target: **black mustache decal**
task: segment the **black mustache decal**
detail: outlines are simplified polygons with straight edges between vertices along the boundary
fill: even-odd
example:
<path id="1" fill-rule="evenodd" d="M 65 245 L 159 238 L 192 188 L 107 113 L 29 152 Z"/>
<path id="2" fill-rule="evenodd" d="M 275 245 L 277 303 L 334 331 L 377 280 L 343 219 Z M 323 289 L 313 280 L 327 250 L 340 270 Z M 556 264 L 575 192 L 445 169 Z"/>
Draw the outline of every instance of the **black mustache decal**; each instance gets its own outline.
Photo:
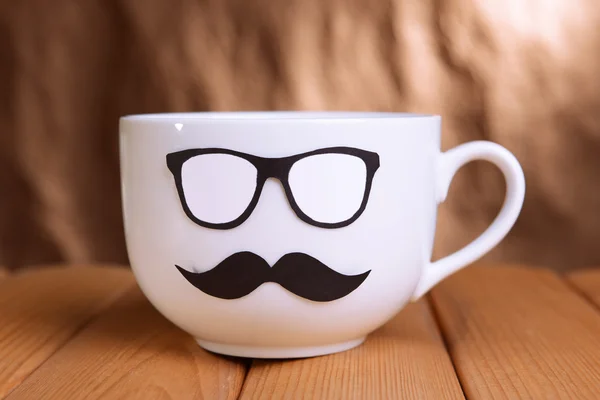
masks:
<path id="1" fill-rule="evenodd" d="M 326 302 L 336 300 L 347 295 L 360 286 L 369 274 L 370 270 L 362 274 L 350 276 L 341 274 L 331 269 L 316 259 L 306 254 L 300 253 L 290 253 L 285 255 L 271 268 L 263 258 L 251 252 L 239 252 L 228 257 L 211 270 L 201 273 L 190 272 L 176 265 L 181 274 L 194 286 L 206 294 L 223 299 L 236 299 L 247 295 L 266 282 L 274 282 L 300 297 L 319 302 Z"/>

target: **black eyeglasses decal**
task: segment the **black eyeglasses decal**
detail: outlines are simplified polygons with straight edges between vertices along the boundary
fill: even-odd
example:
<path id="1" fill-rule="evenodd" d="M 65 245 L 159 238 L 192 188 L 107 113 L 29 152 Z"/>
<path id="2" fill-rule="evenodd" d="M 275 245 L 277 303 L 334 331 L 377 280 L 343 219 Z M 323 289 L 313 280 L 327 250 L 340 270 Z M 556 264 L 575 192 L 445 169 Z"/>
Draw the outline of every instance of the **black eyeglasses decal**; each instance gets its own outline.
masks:
<path id="1" fill-rule="evenodd" d="M 173 176 L 182 207 L 187 217 L 200 226 L 213 229 L 232 229 L 245 222 L 257 206 L 265 182 L 270 178 L 278 179 L 282 184 L 289 204 L 298 218 L 307 223 L 320 228 L 331 229 L 345 227 L 356 221 L 365 210 L 369 197 L 374 176 L 380 165 L 378 153 L 350 147 L 330 147 L 281 158 L 266 158 L 227 149 L 212 148 L 184 150 L 167 154 L 166 163 Z M 319 211 L 319 202 L 325 203 L 325 213 Z M 334 221 L 323 221 L 332 218 L 332 210 L 343 210 L 333 215 Z M 325 156 L 330 156 L 324 163 L 318 161 Z"/>

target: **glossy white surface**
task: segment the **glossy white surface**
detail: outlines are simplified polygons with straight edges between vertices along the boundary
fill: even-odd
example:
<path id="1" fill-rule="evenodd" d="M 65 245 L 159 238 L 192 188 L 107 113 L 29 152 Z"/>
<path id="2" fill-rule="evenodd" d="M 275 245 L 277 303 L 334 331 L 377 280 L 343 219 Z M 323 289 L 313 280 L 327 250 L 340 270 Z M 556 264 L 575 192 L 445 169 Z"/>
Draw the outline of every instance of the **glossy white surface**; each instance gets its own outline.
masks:
<path id="1" fill-rule="evenodd" d="M 344 221 L 352 217 L 359 208 L 362 202 L 365 189 L 366 176 L 366 166 L 362 160 L 354 156 L 337 154 L 324 154 L 305 158 L 294 164 L 289 173 L 289 183 L 295 199 L 302 211 L 314 220 L 321 222 L 334 223 Z"/>
<path id="2" fill-rule="evenodd" d="M 192 213 L 199 219 L 212 223 L 226 223 L 236 219 L 246 208 L 252 199 L 256 186 L 257 170 L 252 164 L 241 158 L 223 154 L 210 154 L 190 159 L 182 167 L 182 183 L 186 197 L 186 201 Z M 224 200 L 228 204 L 223 204 Z"/>
<path id="3" fill-rule="evenodd" d="M 204 114 L 166 114 L 126 117 L 121 120 L 121 160 L 124 219 L 128 251 L 133 271 L 143 292 L 159 311 L 210 349 L 233 355 L 251 354 L 255 357 L 301 357 L 346 350 L 348 343 L 357 345 L 370 333 L 393 317 L 406 303 L 422 295 L 441 279 L 487 252 L 502 239 L 514 223 L 523 201 L 524 183 L 522 172 L 514 157 L 501 147 L 490 143 L 472 143 L 443 154 L 440 150 L 440 117 L 383 113 L 208 113 Z M 266 157 L 283 157 L 330 146 L 350 146 L 379 153 L 381 166 L 375 175 L 368 204 L 362 216 L 351 225 L 338 229 L 323 229 L 305 223 L 294 214 L 278 181 L 267 180 L 255 210 L 245 223 L 231 230 L 207 229 L 193 223 L 183 212 L 171 174 L 165 163 L 166 153 L 192 148 L 220 147 Z M 272 265 L 287 252 L 305 252 L 341 274 L 352 275 L 371 270 L 370 276 L 353 292 L 337 301 L 321 303 L 298 297 L 275 283 L 266 283 L 245 297 L 233 300 L 225 300 L 209 296 L 191 285 L 173 265 L 195 272 L 207 271 L 232 254 L 241 251 L 253 251 Z M 463 163 L 478 158 L 496 163 L 506 175 L 509 193 L 505 207 L 492 227 L 470 247 L 430 265 L 438 201 L 443 199 L 452 176 Z M 332 219 L 336 216 L 335 202 L 325 202 L 325 216 L 322 208 L 318 210 L 320 218 L 327 218 L 327 206 Z M 223 207 L 231 210 L 239 199 L 222 199 Z M 307 173 L 296 176 L 296 185 L 309 187 L 302 177 Z M 216 220 L 228 217 L 228 212 L 214 212 Z M 345 203 L 338 207 L 343 210 L 351 206 Z"/>

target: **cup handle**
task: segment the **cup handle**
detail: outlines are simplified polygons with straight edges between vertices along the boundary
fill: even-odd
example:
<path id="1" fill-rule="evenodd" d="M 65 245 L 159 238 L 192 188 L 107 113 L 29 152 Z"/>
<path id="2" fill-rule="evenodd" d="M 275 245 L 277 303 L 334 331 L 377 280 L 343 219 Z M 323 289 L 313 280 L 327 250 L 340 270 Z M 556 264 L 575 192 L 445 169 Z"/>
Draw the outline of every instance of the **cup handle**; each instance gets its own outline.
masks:
<path id="1" fill-rule="evenodd" d="M 476 160 L 484 160 L 495 164 L 503 173 L 506 183 L 506 194 L 502 208 L 492 224 L 477 238 L 463 248 L 452 254 L 425 266 L 423 270 L 412 299 L 417 300 L 442 280 L 478 259 L 495 247 L 508 233 L 516 221 L 520 213 L 524 199 L 525 191 L 525 180 L 521 166 L 513 154 L 503 147 L 495 143 L 484 141 L 473 141 L 456 147 L 442 154 L 438 166 L 436 192 L 438 196 L 438 204 L 444 201 L 447 195 L 450 184 L 457 170 L 468 162 Z"/>

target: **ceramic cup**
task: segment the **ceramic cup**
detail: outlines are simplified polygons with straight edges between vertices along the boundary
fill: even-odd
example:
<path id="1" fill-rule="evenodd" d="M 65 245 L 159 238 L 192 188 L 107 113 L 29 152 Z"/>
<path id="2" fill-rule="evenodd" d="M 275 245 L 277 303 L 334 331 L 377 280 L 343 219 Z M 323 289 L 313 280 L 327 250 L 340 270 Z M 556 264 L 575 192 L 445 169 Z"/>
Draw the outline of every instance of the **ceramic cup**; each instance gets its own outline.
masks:
<path id="1" fill-rule="evenodd" d="M 441 121 L 440 116 L 392 113 L 286 112 L 208 113 L 131 115 L 120 119 L 122 194 L 127 247 L 132 269 L 143 292 L 160 313 L 192 336 L 206 350 L 228 355 L 263 358 L 285 358 L 314 356 L 346 350 L 361 344 L 369 334 L 387 322 L 409 302 L 416 300 L 439 281 L 484 255 L 506 236 L 520 213 L 525 193 L 524 175 L 514 155 L 497 144 L 481 141 L 466 143 L 446 152 L 440 151 Z M 500 168 L 508 186 L 503 207 L 491 226 L 472 243 L 446 258 L 431 263 L 438 204 L 444 201 L 452 177 L 460 167 L 471 160 L 487 160 Z"/>

